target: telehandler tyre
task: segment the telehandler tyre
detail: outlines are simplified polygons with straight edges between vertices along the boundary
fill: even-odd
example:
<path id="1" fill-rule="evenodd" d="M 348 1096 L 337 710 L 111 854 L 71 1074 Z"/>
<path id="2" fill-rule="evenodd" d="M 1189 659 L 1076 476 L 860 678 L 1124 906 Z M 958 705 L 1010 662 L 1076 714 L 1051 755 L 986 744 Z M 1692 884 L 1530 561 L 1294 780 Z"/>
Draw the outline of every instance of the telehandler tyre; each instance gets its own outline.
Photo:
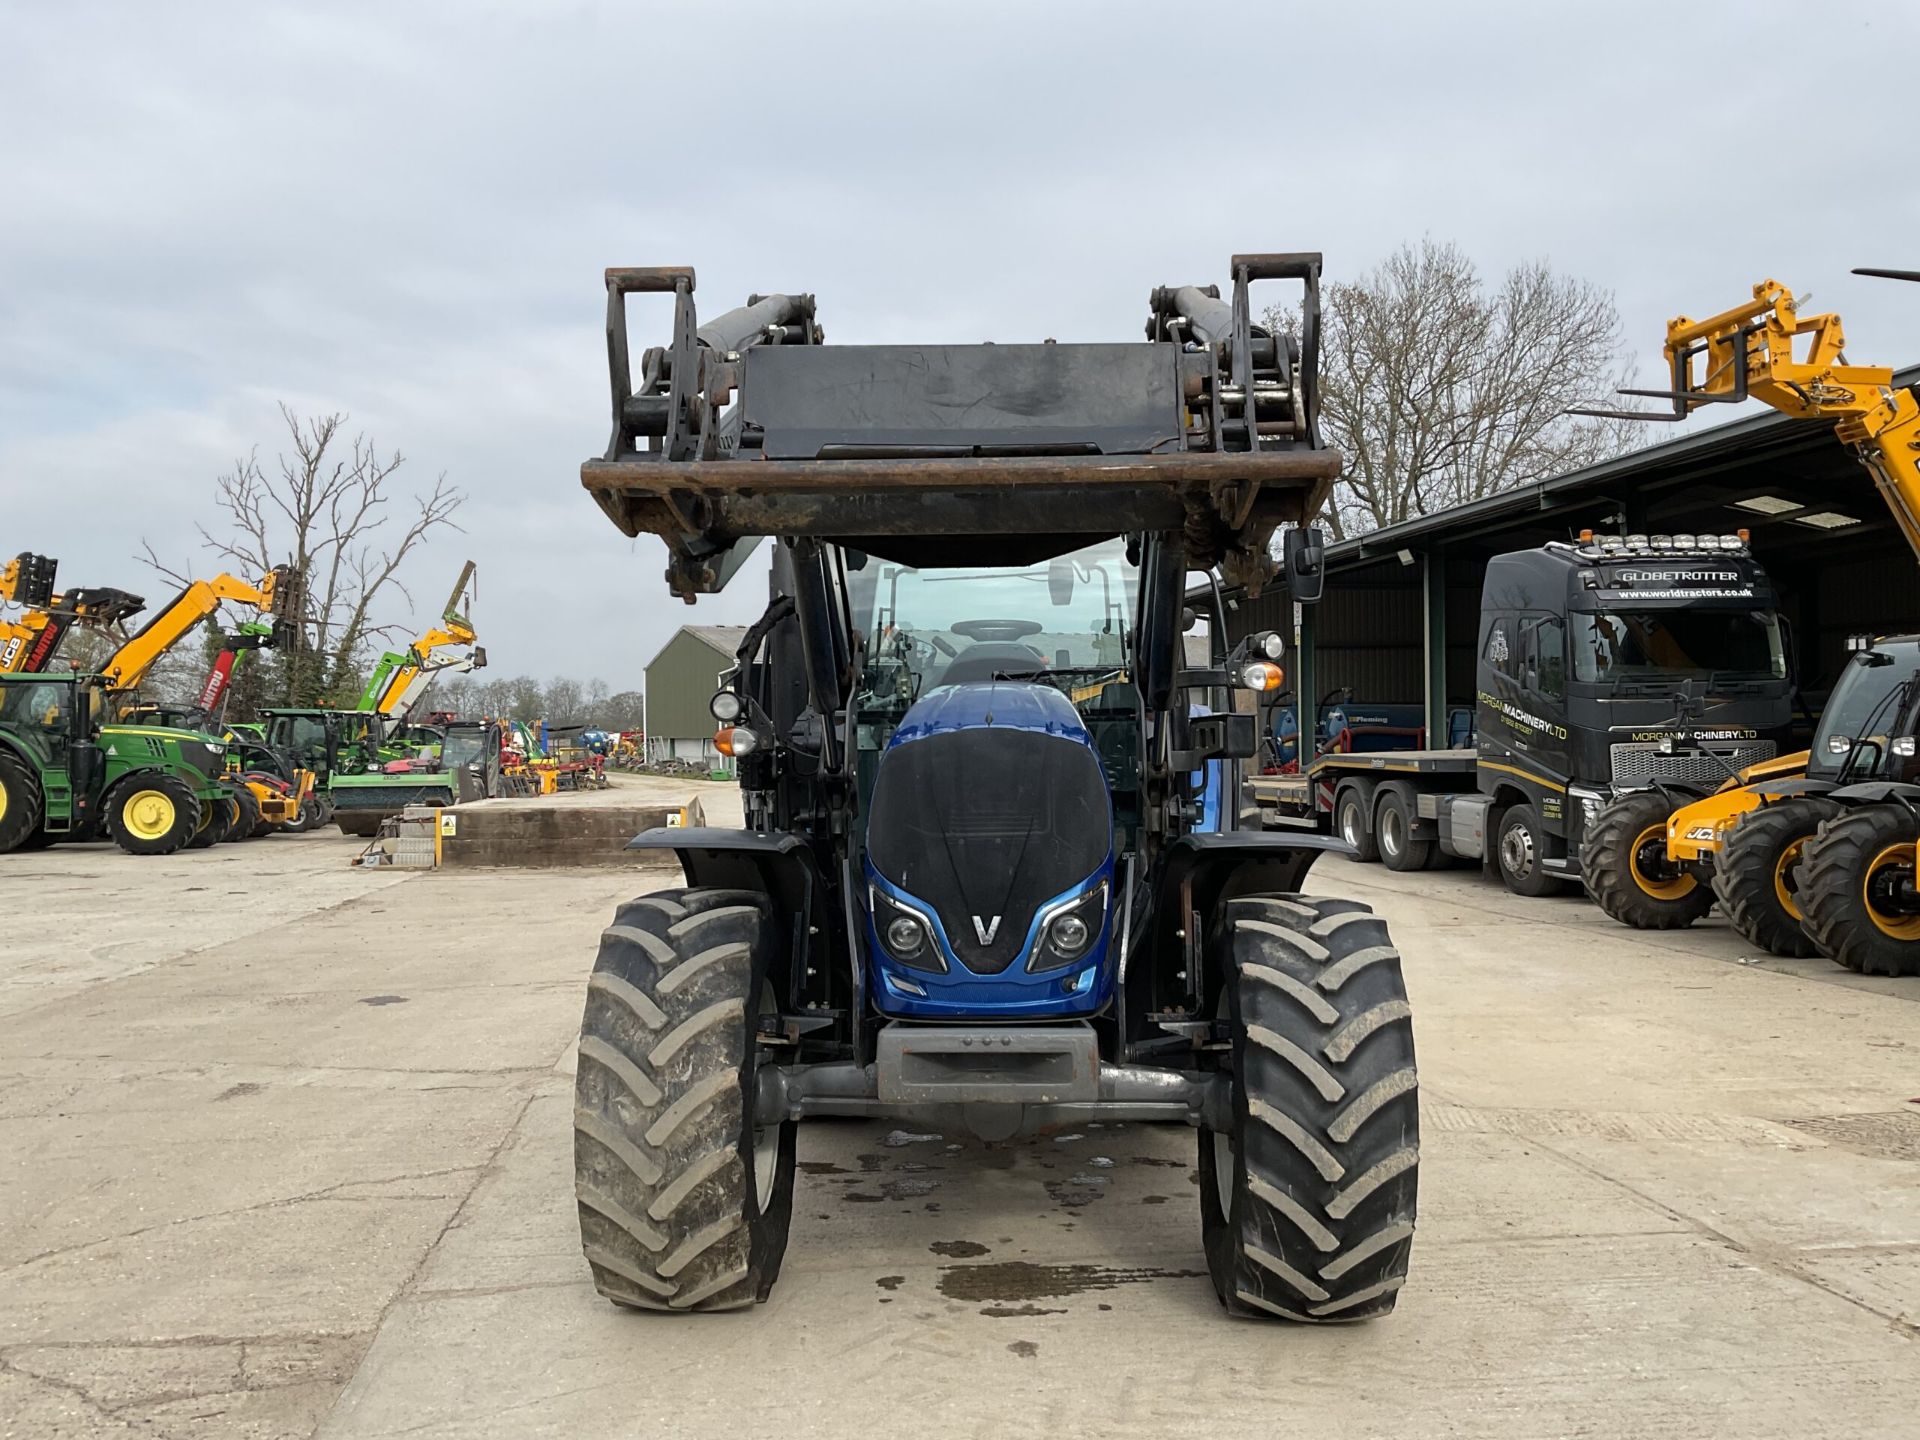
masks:
<path id="1" fill-rule="evenodd" d="M 43 797 L 38 778 L 13 751 L 0 747 L 0 854 L 26 847 L 30 838 L 38 832 L 43 815 Z"/>
<path id="2" fill-rule="evenodd" d="M 1915 822 L 1911 811 L 1898 804 L 1879 804 L 1848 810 L 1829 820 L 1803 849 L 1797 875 L 1797 896 L 1808 930 L 1822 954 L 1855 973 L 1897 976 L 1920 975 L 1920 917 L 1913 902 Z"/>
<path id="3" fill-rule="evenodd" d="M 1675 806 L 1668 796 L 1657 790 L 1627 791 L 1603 806 L 1587 830 L 1581 853 L 1581 878 L 1594 902 L 1610 917 L 1637 930 L 1664 930 L 1684 928 L 1706 915 L 1715 903 L 1712 888 L 1692 872 L 1673 865 L 1665 856 L 1665 825 Z"/>
<path id="4" fill-rule="evenodd" d="M 1797 900 L 1797 868 L 1804 848 L 1824 822 L 1842 812 L 1835 802 L 1803 797 L 1768 805 L 1739 817 L 1716 860 L 1712 885 L 1721 908 L 1738 934 L 1773 955 L 1802 958 L 1818 953 Z"/>
<path id="5" fill-rule="evenodd" d="M 1232 1080 L 1230 1130 L 1199 1132 L 1203 1237 L 1216 1293 L 1230 1314 L 1318 1323 L 1346 1322 L 1389 1314 L 1408 1270 L 1417 1199 L 1418 1100 L 1411 1018 L 1399 962 L 1383 921 L 1358 902 L 1289 895 L 1231 900 L 1214 953 L 1224 979 L 1218 1013 L 1228 1021 Z"/>
<path id="6" fill-rule="evenodd" d="M 205 849 L 238 838 L 235 829 L 241 818 L 238 800 L 230 793 L 203 803 L 202 821 L 186 845 L 186 849 Z"/>
<path id="7" fill-rule="evenodd" d="M 251 790 L 242 784 L 232 788 L 232 796 L 239 806 L 239 817 L 226 839 L 234 842 L 253 839 L 270 832 L 273 827 L 262 822 L 258 800 Z"/>
<path id="8" fill-rule="evenodd" d="M 576 1070 L 575 1177 L 582 1245 L 600 1293 L 621 1306 L 657 1310 L 710 1311 L 743 1308 L 766 1298 L 778 1274 L 788 1238 L 795 1170 L 793 1123 L 759 1124 L 755 1116 L 758 1016 L 776 1006 L 768 974 L 776 923 L 766 896 L 744 890 L 686 889 L 649 895 L 624 904 L 603 936 L 587 995 Z"/>
<path id="9" fill-rule="evenodd" d="M 141 773 L 127 778 L 108 796 L 106 823 L 111 838 L 126 852 L 142 855 L 165 855 L 177 852 L 193 838 L 204 818 L 200 800 L 182 780 L 164 773 Z"/>

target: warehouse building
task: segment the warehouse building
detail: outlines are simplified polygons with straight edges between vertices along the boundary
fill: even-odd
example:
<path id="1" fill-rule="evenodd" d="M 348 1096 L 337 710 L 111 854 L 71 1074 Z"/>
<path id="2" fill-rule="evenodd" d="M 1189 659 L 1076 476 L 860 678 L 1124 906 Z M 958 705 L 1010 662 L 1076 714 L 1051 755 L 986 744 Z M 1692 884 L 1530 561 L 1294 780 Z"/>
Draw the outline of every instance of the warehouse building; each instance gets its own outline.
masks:
<path id="1" fill-rule="evenodd" d="M 735 654 L 747 631 L 742 626 L 682 626 L 646 666 L 646 732 L 649 759 L 678 759 L 707 762 L 715 769 L 732 769 L 732 759 L 720 755 L 712 743 L 717 727 L 708 706 L 724 675 L 735 667 Z"/>
<path id="2" fill-rule="evenodd" d="M 1295 638 L 1288 687 L 1319 701 L 1342 690 L 1355 702 L 1410 708 L 1429 745 L 1457 744 L 1458 712 L 1473 705 L 1481 577 L 1492 555 L 1575 538 L 1583 528 L 1602 533 L 1723 534 L 1746 528 L 1752 550 L 1775 582 L 1792 633 L 1803 695 L 1814 713 L 1843 663 L 1848 635 L 1920 630 L 1920 574 L 1911 551 L 1864 467 L 1836 438 L 1833 426 L 1769 412 L 1697 431 L 1561 476 L 1330 544 L 1325 596 L 1317 606 L 1296 608 L 1278 584 L 1255 597 L 1229 593 L 1231 638 L 1270 628 Z M 1895 376 L 1902 386 L 1920 383 L 1919 366 Z"/>

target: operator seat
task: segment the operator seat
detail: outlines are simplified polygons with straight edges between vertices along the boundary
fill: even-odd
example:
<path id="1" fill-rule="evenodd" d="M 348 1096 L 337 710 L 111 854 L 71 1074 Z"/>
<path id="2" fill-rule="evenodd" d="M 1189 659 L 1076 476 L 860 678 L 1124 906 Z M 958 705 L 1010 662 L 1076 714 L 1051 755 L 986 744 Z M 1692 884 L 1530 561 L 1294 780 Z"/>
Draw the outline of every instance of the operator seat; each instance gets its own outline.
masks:
<path id="1" fill-rule="evenodd" d="M 936 683 L 946 685 L 991 681 L 996 674 L 1018 674 L 1047 669 L 1048 661 L 1041 652 L 1026 644 L 1009 641 L 982 641 L 971 644 L 948 663 Z"/>

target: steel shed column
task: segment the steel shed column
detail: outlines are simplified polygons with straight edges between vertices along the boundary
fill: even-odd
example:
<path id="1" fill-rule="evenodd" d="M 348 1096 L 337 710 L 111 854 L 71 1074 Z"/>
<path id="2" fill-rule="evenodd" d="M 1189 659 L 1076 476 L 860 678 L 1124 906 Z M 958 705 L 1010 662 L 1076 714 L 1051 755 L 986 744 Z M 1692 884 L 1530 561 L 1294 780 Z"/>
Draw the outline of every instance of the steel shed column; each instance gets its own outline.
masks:
<path id="1" fill-rule="evenodd" d="M 1444 552 L 1430 549 L 1422 552 L 1423 634 L 1424 683 L 1423 692 L 1427 748 L 1443 748 L 1446 744 L 1447 677 L 1446 672 L 1446 569 Z"/>

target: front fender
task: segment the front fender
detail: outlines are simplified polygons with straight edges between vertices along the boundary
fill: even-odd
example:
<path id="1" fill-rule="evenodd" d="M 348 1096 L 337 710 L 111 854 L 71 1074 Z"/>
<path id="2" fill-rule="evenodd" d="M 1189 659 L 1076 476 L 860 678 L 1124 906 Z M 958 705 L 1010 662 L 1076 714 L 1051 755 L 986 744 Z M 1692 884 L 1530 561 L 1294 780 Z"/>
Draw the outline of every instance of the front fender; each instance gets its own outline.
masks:
<path id="1" fill-rule="evenodd" d="M 1920 785 L 1905 782 L 1875 781 L 1839 787 L 1827 792 L 1829 798 L 1851 805 L 1863 805 L 1896 802 L 1913 806 L 1920 803 Z"/>

